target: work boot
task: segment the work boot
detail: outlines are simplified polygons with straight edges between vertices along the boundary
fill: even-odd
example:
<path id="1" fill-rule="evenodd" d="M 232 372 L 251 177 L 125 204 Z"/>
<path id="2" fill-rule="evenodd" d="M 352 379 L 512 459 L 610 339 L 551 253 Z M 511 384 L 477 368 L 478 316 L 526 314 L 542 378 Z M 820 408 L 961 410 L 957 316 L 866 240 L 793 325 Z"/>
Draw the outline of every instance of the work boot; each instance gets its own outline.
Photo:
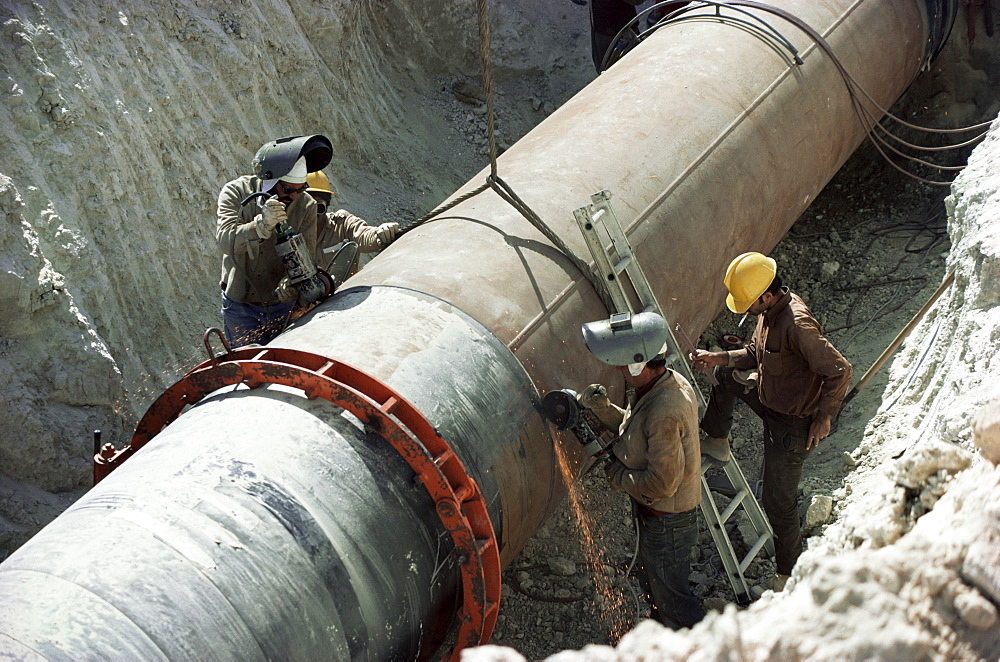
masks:
<path id="1" fill-rule="evenodd" d="M 719 462 L 724 463 L 728 462 L 731 458 L 730 444 L 728 438 L 722 438 L 706 437 L 701 440 L 701 454 L 710 456 L 713 459 Z"/>
<path id="2" fill-rule="evenodd" d="M 790 575 L 776 573 L 772 578 L 770 587 L 772 591 L 777 592 L 782 592 L 787 582 L 790 578 Z"/>

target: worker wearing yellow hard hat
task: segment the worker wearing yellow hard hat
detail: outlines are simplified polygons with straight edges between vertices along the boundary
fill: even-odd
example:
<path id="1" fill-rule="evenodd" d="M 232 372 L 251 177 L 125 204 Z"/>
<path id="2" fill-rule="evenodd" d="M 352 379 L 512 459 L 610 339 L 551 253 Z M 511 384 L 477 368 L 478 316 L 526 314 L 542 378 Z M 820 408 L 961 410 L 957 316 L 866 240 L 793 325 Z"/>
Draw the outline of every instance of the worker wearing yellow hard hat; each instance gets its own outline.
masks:
<path id="1" fill-rule="evenodd" d="M 743 400 L 764 422 L 764 467 L 762 485 L 762 504 L 774 531 L 776 573 L 771 587 L 779 591 L 788 579 L 801 550 L 801 534 L 798 514 L 797 493 L 805 457 L 830 433 L 832 420 L 838 413 L 850 385 L 853 369 L 845 357 L 824 337 L 820 324 L 802 299 L 783 285 L 775 260 L 758 252 L 745 252 L 731 261 L 722 280 L 727 290 L 726 305 L 733 313 L 759 316 L 752 338 L 740 349 L 725 351 L 696 350 L 691 356 L 695 368 L 715 368 L 717 382 L 700 426 L 707 436 L 701 442 L 702 453 L 722 463 L 732 460 L 729 440 L 736 400 Z"/>
<path id="2" fill-rule="evenodd" d="M 352 241 L 357 243 L 362 253 L 369 253 L 385 247 L 395 239 L 399 230 L 399 224 L 395 222 L 384 223 L 377 226 L 370 226 L 362 219 L 344 210 L 329 211 L 333 194 L 328 177 L 321 170 L 307 173 L 305 191 L 316 200 L 319 226 L 318 233 L 329 246 L 345 241 Z"/>
<path id="3" fill-rule="evenodd" d="M 742 314 L 747 312 L 751 305 L 767 291 L 776 276 L 777 266 L 774 259 L 755 252 L 747 252 L 734 259 L 729 266 L 723 282 L 728 290 L 726 301 L 728 307 L 733 313 Z"/>
<path id="4" fill-rule="evenodd" d="M 331 201 L 333 193 L 330 187 L 329 180 L 323 171 L 315 171 L 307 174 L 306 182 L 307 186 L 306 191 L 317 201 L 317 210 L 320 214 L 325 213 Z"/>

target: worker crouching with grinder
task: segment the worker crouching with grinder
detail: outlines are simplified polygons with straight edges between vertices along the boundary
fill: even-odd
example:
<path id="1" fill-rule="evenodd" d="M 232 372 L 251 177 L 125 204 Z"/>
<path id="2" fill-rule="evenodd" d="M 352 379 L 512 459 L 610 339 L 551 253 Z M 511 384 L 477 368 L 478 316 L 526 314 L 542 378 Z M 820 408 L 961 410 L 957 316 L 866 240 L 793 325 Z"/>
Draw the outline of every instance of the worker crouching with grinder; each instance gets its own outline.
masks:
<path id="1" fill-rule="evenodd" d="M 604 468 L 611 487 L 630 496 L 639 534 L 638 560 L 641 580 L 653 603 L 650 617 L 673 629 L 693 626 L 705 616 L 701 603 L 690 589 L 691 556 L 698 539 L 697 510 L 701 502 L 698 406 L 693 386 L 681 375 L 666 366 L 667 325 L 663 318 L 653 312 L 624 314 L 582 326 L 587 348 L 601 361 L 616 366 L 628 384 L 636 389 L 635 401 L 624 410 L 610 402 L 603 385 L 591 384 L 578 397 L 578 404 L 592 411 L 604 426 L 619 433 Z"/>
<path id="2" fill-rule="evenodd" d="M 331 294 L 335 285 L 329 275 L 319 268 L 325 249 L 344 241 L 355 241 L 361 252 L 373 252 L 385 247 L 398 236 L 398 223 L 385 223 L 376 227 L 370 226 L 362 219 L 343 210 L 327 212 L 331 193 L 326 176 L 320 171 L 332 161 L 332 144 L 323 134 L 278 139 L 263 145 L 253 159 L 254 175 L 242 176 L 225 184 L 218 197 L 216 237 L 222 259 L 221 281 L 222 308 L 225 336 L 231 348 L 268 342 L 284 329 L 296 304 L 308 306 Z M 288 249 L 292 239 L 301 243 L 302 252 Z"/>

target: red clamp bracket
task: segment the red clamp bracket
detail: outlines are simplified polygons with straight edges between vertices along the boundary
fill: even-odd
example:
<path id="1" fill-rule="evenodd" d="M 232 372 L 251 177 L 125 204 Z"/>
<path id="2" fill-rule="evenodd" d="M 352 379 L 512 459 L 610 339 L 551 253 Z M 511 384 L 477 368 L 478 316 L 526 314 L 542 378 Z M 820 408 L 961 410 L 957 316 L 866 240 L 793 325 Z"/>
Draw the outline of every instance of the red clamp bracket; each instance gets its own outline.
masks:
<path id="1" fill-rule="evenodd" d="M 184 408 L 196 403 L 209 394 L 227 386 L 244 384 L 254 389 L 265 384 L 278 384 L 302 390 L 309 399 L 323 398 L 346 409 L 386 440 L 408 463 L 435 503 L 437 515 L 453 540 L 461 565 L 463 600 L 456 643 L 449 658 L 458 661 L 462 648 L 486 644 L 494 629 L 499 609 L 501 570 L 498 545 L 483 494 L 448 444 L 413 405 L 380 381 L 344 363 L 306 352 L 284 348 L 253 347 L 233 351 L 201 363 L 163 393 L 152 405 L 140 421 L 129 446 L 119 450 L 106 443 L 95 456 L 95 485 L 179 416 Z"/>

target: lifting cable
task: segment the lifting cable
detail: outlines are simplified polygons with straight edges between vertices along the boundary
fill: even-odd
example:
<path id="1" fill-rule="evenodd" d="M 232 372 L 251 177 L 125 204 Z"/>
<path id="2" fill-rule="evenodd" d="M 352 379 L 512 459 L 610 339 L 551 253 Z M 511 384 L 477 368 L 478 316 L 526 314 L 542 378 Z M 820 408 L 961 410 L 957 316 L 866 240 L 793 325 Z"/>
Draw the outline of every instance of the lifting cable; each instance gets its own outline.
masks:
<path id="1" fill-rule="evenodd" d="M 712 18 L 739 24 L 771 42 L 778 42 L 790 52 L 795 63 L 800 66 L 803 62 L 791 42 L 769 23 L 738 7 L 748 7 L 772 14 L 785 20 L 801 30 L 828 56 L 845 83 L 855 112 L 873 146 L 890 165 L 907 176 L 927 184 L 950 187 L 951 182 L 930 180 L 902 168 L 887 155 L 883 148 L 906 160 L 940 171 L 958 172 L 965 166 L 946 166 L 938 165 L 904 153 L 889 143 L 884 137 L 890 138 L 899 145 L 919 151 L 934 152 L 955 149 L 972 145 L 982 140 L 988 132 L 991 121 L 954 129 L 939 129 L 914 125 L 894 115 L 879 105 L 847 71 L 823 36 L 797 16 L 785 10 L 752 0 L 733 0 L 727 1 L 699 0 L 676 10 L 665 16 L 650 28 L 639 32 L 638 26 L 660 3 L 638 13 L 616 36 L 602 63 L 602 72 L 661 26 L 680 21 Z M 932 134 L 952 134 L 979 131 L 974 137 L 954 144 L 935 147 L 912 144 L 897 136 L 879 121 L 863 100 L 885 117 L 910 129 Z M 749 16 L 765 27 L 757 26 L 744 19 L 722 15 L 723 8 Z M 715 14 L 690 13 L 708 7 L 715 7 Z M 630 30 L 636 38 L 628 40 Z"/>
<path id="2" fill-rule="evenodd" d="M 581 259 L 498 174 L 497 159 L 497 144 L 495 136 L 495 116 L 493 102 L 493 85 L 490 55 L 490 31 L 487 7 L 487 0 L 477 0 L 480 41 L 480 56 L 482 61 L 484 89 L 486 100 L 487 132 L 490 164 L 490 173 L 482 185 L 440 206 L 406 226 L 400 229 L 400 235 L 410 231 L 431 220 L 461 203 L 491 188 L 502 199 L 509 204 L 540 232 L 582 272 L 610 312 L 614 307 L 604 294 L 604 288 L 599 286 L 598 277 L 588 263 Z"/>

